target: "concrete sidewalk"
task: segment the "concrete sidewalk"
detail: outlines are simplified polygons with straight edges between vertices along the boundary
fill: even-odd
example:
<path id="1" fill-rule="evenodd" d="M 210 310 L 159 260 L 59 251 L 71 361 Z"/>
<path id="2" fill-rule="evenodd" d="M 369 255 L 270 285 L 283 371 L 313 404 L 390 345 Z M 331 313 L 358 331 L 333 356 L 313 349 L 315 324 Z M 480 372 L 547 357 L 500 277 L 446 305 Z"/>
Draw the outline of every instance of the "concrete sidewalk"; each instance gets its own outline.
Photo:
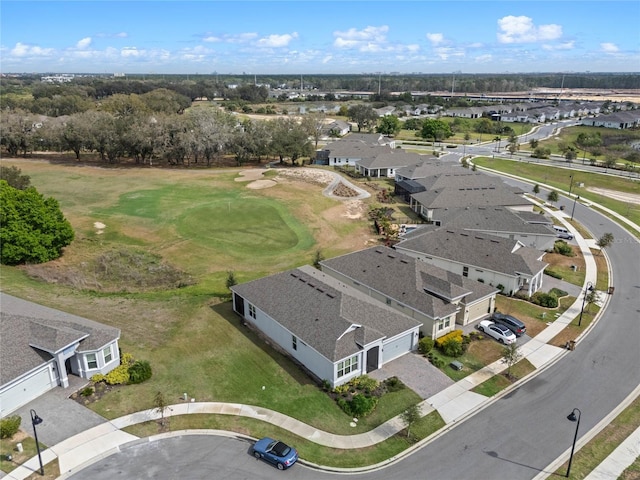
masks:
<path id="1" fill-rule="evenodd" d="M 585 478 L 585 480 L 607 480 L 619 478 L 623 471 L 637 459 L 640 455 L 640 426 L 628 437 L 597 467 L 588 475 Z"/>
<path id="2" fill-rule="evenodd" d="M 248 405 L 212 402 L 206 403 L 186 403 L 171 405 L 165 416 L 193 414 L 212 414 L 235 415 L 258 419 L 288 430 L 303 438 L 321 445 L 341 449 L 362 448 L 380 443 L 404 429 L 405 425 L 399 415 L 372 430 L 351 435 L 337 435 L 323 431 L 286 415 L 267 409 Z M 124 445 L 140 439 L 121 430 L 125 427 L 161 418 L 159 412 L 152 409 L 138 412 L 105 422 L 58 443 L 42 453 L 43 464 L 58 458 L 62 477 L 78 472 L 84 467 L 119 450 Z M 437 410 L 447 425 L 458 423 L 519 386 L 521 381 L 493 397 L 488 397 L 472 392 L 473 388 L 506 369 L 505 363 L 499 360 L 466 377 L 423 401 L 419 405 L 423 416 Z M 583 287 L 581 295 L 571 307 L 539 334 L 521 347 L 521 352 L 537 369 L 522 380 L 524 381 L 534 377 L 543 367 L 550 365 L 571 351 L 547 344 L 552 339 L 579 315 L 585 292 Z M 610 478 L 607 472 L 630 465 L 638 455 L 639 429 L 624 443 L 598 468 L 592 474 L 591 480 Z M 574 235 L 585 257 L 586 271 L 585 282 L 596 283 L 596 265 L 587 241 L 566 221 L 564 212 L 552 212 Z M 21 480 L 29 476 L 39 469 L 38 458 L 34 457 L 5 477 L 12 480 Z M 431 437 L 418 443 L 411 451 L 430 441 Z"/>

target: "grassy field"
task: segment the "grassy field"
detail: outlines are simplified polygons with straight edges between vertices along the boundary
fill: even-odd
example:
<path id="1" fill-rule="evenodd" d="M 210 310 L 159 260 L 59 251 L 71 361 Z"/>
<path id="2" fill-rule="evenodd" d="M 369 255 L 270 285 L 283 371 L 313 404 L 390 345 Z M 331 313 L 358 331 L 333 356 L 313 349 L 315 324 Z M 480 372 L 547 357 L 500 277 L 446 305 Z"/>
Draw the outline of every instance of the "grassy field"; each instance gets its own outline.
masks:
<path id="1" fill-rule="evenodd" d="M 596 202 L 614 211 L 635 223 L 640 225 L 640 205 L 617 200 L 589 191 L 592 187 L 634 194 L 640 194 L 640 182 L 632 179 L 579 171 L 539 164 L 535 163 L 533 158 L 530 162 L 513 161 L 483 157 L 474 159 L 474 163 L 479 166 L 493 169 L 510 174 L 530 179 L 530 181 L 548 185 L 568 192 L 570 183 L 570 175 L 573 175 L 573 184 L 572 193 L 580 196 L 580 198 Z M 636 236 L 640 236 L 640 232 L 635 232 Z"/>

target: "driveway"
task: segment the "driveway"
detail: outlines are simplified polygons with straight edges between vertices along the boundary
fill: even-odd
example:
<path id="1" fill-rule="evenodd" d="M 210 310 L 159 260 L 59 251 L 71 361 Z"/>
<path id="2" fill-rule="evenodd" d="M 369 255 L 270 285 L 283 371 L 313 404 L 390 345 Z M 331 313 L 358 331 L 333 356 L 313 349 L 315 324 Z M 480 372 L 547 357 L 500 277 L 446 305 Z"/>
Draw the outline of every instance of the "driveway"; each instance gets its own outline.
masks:
<path id="1" fill-rule="evenodd" d="M 64 440 L 107 421 L 106 419 L 67 397 L 90 382 L 71 375 L 69 388 L 64 389 L 58 386 L 14 412 L 22 418 L 21 428 L 33 438 L 34 434 L 29 410 L 33 409 L 43 421 L 37 428 L 38 438 L 40 442 L 48 446 L 53 446 Z"/>
<path id="2" fill-rule="evenodd" d="M 432 365 L 428 360 L 418 353 L 413 352 L 404 355 L 386 364 L 381 368 L 367 374 L 369 376 L 379 381 L 382 381 L 390 377 L 396 376 L 409 388 L 416 392 L 421 398 L 426 399 L 432 396 L 455 383 L 453 380 Z"/>

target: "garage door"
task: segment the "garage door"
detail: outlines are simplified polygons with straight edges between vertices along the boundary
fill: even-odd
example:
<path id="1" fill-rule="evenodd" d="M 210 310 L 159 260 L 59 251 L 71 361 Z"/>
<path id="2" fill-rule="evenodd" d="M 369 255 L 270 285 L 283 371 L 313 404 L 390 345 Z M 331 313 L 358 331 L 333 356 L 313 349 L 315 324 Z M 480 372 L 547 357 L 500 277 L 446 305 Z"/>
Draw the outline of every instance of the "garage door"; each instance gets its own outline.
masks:
<path id="1" fill-rule="evenodd" d="M 412 345 L 413 333 L 409 333 L 405 335 L 389 341 L 384 343 L 382 356 L 383 360 L 383 364 L 391 360 L 407 353 L 411 351 Z"/>
<path id="2" fill-rule="evenodd" d="M 491 298 L 488 298 L 475 304 L 469 307 L 469 314 L 467 324 L 472 322 L 480 318 L 489 314 L 489 310 L 491 301 Z"/>
<path id="3" fill-rule="evenodd" d="M 12 412 L 56 386 L 56 382 L 51 380 L 51 364 L 48 364 L 42 369 L 36 372 L 4 391 L 0 395 L 0 416 L 4 416 Z"/>

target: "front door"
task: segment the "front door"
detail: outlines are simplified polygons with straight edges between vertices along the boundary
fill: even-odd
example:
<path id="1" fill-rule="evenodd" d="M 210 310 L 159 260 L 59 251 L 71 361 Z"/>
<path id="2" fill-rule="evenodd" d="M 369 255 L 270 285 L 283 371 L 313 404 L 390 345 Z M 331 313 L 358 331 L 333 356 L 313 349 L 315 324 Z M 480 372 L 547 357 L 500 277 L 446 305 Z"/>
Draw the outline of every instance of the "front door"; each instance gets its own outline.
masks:
<path id="1" fill-rule="evenodd" d="M 366 369 L 367 373 L 374 371 L 378 369 L 379 355 L 379 347 L 377 346 L 368 350 L 367 352 Z"/>

